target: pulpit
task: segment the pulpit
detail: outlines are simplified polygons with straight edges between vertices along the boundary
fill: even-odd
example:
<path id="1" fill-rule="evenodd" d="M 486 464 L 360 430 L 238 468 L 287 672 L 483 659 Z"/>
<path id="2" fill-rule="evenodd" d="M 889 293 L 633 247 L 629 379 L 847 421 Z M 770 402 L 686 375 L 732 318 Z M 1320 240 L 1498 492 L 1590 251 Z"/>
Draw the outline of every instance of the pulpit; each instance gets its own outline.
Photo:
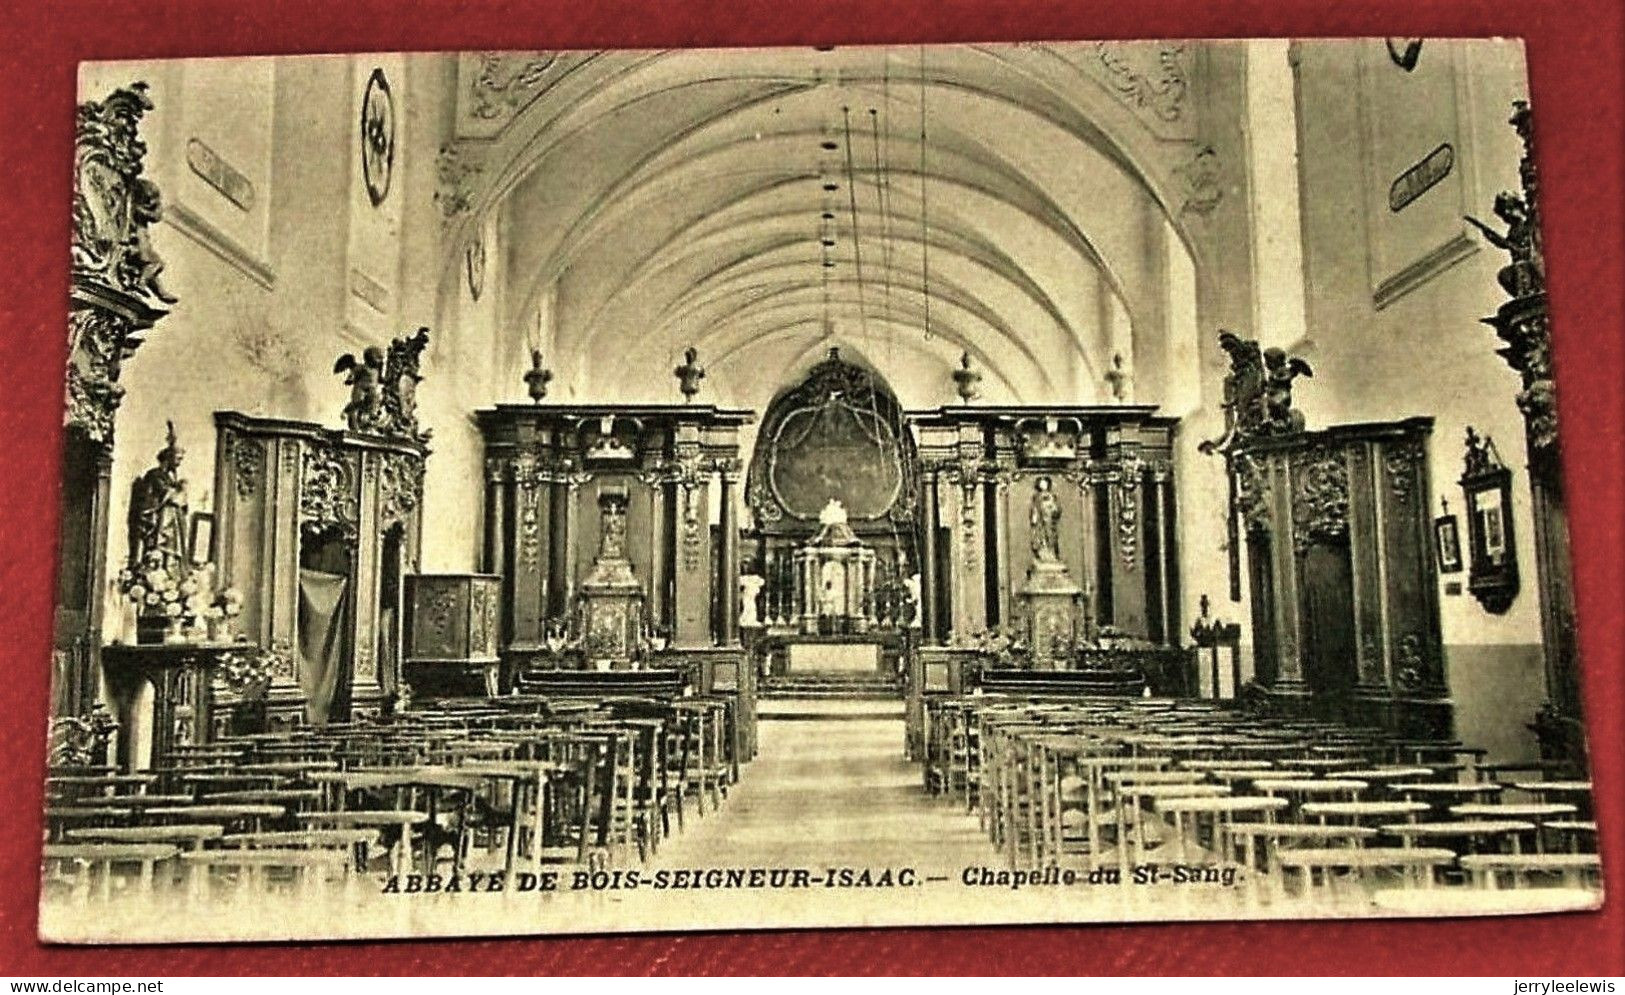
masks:
<path id="1" fill-rule="evenodd" d="M 498 632 L 500 597 L 500 577 L 482 574 L 411 574 L 406 577 L 403 676 L 417 697 L 498 694 L 500 661 Z"/>

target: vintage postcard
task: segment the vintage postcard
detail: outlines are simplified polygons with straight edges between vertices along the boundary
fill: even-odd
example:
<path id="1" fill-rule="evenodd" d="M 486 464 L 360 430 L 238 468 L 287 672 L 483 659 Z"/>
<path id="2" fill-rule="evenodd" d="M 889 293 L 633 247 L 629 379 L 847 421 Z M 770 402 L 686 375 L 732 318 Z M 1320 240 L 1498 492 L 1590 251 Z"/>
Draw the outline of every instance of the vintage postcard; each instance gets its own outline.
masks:
<path id="1" fill-rule="evenodd" d="M 85 63 L 79 75 L 57 636 L 42 861 L 41 936 L 58 942 L 308 939 L 791 927 L 1449 915 L 1597 908 L 1601 901 L 1551 366 L 1531 93 L 1518 41 L 1378 38 L 644 51 L 504 51 Z"/>

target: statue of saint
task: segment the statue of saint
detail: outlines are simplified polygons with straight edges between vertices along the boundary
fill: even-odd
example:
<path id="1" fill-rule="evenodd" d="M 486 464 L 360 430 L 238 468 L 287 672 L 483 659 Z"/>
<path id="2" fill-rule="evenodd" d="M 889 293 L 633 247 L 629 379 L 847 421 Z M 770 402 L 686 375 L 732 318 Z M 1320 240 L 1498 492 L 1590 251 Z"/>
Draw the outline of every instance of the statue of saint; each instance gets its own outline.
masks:
<path id="1" fill-rule="evenodd" d="M 1035 563 L 1060 563 L 1059 546 L 1060 542 L 1059 527 L 1062 510 L 1053 490 L 1053 483 L 1049 477 L 1045 476 L 1037 479 L 1029 513 L 1031 550 Z"/>
<path id="2" fill-rule="evenodd" d="M 189 517 L 185 481 L 178 474 L 185 453 L 178 443 L 173 422 L 168 422 L 167 445 L 156 455 L 157 464 L 135 480 L 132 486 L 127 522 L 128 532 L 129 563 L 132 570 L 158 568 L 178 577 L 189 563 L 187 530 Z"/>

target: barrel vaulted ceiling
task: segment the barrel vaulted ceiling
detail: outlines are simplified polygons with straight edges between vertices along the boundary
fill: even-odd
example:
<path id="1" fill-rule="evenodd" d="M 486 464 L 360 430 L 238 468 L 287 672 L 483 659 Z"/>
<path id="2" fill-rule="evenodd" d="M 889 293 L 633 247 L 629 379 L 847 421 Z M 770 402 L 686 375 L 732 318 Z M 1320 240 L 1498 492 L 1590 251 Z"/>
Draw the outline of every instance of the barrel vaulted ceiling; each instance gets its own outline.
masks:
<path id="1" fill-rule="evenodd" d="M 1182 250 L 1178 223 L 1201 194 L 1187 173 L 1200 145 L 1191 94 L 1194 52 L 1173 43 L 1100 43 L 1056 46 L 582 53 L 479 53 L 459 60 L 456 138 L 442 155 L 442 188 L 455 243 L 472 236 L 477 218 L 496 217 L 506 284 L 499 319 L 519 341 L 544 329 L 554 367 L 593 390 L 668 397 L 672 362 L 693 345 L 727 400 L 760 402 L 834 343 L 893 377 L 942 385 L 940 391 L 903 389 L 905 403 L 940 403 L 952 397 L 947 372 L 965 352 L 985 374 L 990 399 L 1102 401 L 1115 355 L 1129 359 L 1167 313 L 1167 253 Z"/>

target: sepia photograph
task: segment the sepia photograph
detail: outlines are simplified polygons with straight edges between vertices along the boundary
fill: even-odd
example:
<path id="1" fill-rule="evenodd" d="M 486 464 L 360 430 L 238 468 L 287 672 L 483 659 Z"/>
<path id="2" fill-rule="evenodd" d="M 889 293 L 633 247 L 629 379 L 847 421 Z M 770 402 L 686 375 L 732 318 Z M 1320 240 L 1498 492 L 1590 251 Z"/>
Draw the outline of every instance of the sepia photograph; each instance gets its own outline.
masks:
<path id="1" fill-rule="evenodd" d="M 1603 901 L 1565 493 L 1536 163 L 1542 109 L 1519 39 L 1374 37 L 284 55 L 81 62 L 77 78 L 65 406 L 50 715 L 45 777 L 38 936 L 63 945 L 799 928 L 1515 915 L 1596 910 Z"/>

